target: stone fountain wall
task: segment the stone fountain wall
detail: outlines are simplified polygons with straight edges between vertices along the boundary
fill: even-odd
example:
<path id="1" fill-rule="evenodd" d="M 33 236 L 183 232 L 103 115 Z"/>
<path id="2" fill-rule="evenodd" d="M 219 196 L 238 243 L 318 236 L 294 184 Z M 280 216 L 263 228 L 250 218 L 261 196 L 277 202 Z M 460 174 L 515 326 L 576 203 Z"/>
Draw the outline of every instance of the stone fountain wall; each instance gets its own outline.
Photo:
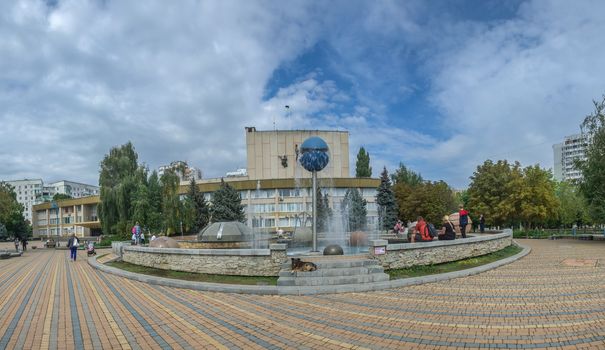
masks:
<path id="1" fill-rule="evenodd" d="M 161 269 L 209 274 L 253 276 L 277 276 L 282 265 L 287 261 L 286 244 L 271 244 L 269 249 L 211 249 L 153 248 L 138 246 L 122 246 L 122 260 L 134 264 Z"/>
<path id="2" fill-rule="evenodd" d="M 427 265 L 443 263 L 488 254 L 506 248 L 512 244 L 512 230 L 508 229 L 502 233 L 470 237 L 465 239 L 459 239 L 448 241 L 440 241 L 394 244 L 388 244 L 386 240 L 372 240 L 370 243 L 370 256 L 380 261 L 385 270 L 401 268 L 405 268 L 417 265 Z"/>

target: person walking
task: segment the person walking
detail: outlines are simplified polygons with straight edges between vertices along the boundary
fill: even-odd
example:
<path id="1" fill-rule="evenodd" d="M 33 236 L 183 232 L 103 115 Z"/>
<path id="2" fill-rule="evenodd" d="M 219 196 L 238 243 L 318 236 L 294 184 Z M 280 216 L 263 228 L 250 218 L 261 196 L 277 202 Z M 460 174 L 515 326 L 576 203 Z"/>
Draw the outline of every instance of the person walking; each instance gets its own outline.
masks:
<path id="1" fill-rule="evenodd" d="M 466 228 L 468 224 L 468 218 L 469 212 L 464 209 L 463 204 L 459 204 L 459 220 L 460 230 L 462 238 L 466 238 Z"/>
<path id="2" fill-rule="evenodd" d="M 27 243 L 28 245 L 27 238 L 25 237 L 21 240 L 22 246 L 22 251 L 25 252 L 27 248 Z"/>
<path id="3" fill-rule="evenodd" d="M 18 253 L 19 251 L 19 244 L 20 242 L 18 237 L 15 237 L 14 242 L 15 248 Z"/>
<path id="4" fill-rule="evenodd" d="M 75 234 L 73 234 L 68 241 L 68 247 L 70 250 L 70 259 L 74 261 L 76 261 L 77 255 L 77 249 L 79 246 L 79 242 Z"/>
<path id="5" fill-rule="evenodd" d="M 483 214 L 481 214 L 480 217 L 479 221 L 480 233 L 484 233 L 485 225 L 485 219 Z"/>

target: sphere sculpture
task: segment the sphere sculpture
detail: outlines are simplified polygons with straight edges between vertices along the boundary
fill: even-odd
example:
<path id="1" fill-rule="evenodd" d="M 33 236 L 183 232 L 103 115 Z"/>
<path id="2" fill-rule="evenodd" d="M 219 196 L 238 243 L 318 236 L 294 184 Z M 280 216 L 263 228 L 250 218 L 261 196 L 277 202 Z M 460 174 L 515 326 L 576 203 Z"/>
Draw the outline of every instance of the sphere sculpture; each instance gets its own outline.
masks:
<path id="1" fill-rule="evenodd" d="M 329 245 L 324 248 L 323 255 L 343 255 L 344 253 L 342 247 L 336 244 L 331 244 L 333 245 Z"/>
<path id="2" fill-rule="evenodd" d="M 368 244 L 368 236 L 365 232 L 361 231 L 355 231 L 350 234 L 350 240 L 349 238 L 350 245 L 355 247 L 360 246 L 367 246 Z"/>
<path id="3" fill-rule="evenodd" d="M 309 138 L 302 143 L 301 148 L 301 155 L 299 158 L 299 162 L 304 169 L 311 172 L 315 172 L 320 171 L 325 168 L 329 161 L 328 147 L 325 141 L 319 137 L 315 136 Z"/>
<path id="4" fill-rule="evenodd" d="M 150 242 L 149 247 L 160 248 L 178 248 L 180 247 L 179 243 L 175 240 L 171 238 L 163 236 L 159 237 L 157 237 L 157 238 Z"/>

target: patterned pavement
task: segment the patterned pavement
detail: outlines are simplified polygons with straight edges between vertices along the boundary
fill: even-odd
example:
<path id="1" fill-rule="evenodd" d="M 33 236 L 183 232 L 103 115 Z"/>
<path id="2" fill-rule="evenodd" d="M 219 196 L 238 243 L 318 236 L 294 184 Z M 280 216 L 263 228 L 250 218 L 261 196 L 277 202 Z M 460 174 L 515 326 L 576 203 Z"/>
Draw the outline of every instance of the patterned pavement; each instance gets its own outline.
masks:
<path id="1" fill-rule="evenodd" d="M 202 349 L 445 349 L 500 348 L 605 349 L 605 242 L 574 241 L 523 240 L 519 243 L 532 246 L 532 253 L 519 261 L 482 274 L 441 282 L 377 292 L 311 296 L 266 296 L 214 293 L 150 285 L 103 273 L 89 266 L 82 250 L 76 263 L 69 261 L 69 252 L 43 249 L 29 250 L 21 257 L 0 261 L 0 349 L 142 349 L 169 348 Z"/>

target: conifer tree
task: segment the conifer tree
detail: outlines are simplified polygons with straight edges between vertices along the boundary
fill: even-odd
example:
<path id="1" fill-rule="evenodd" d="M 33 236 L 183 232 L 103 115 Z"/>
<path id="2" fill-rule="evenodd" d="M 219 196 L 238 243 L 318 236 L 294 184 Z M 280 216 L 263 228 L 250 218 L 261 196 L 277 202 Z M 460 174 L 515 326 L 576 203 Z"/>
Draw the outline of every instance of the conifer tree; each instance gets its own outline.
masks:
<path id="1" fill-rule="evenodd" d="M 372 168 L 370 166 L 370 158 L 369 154 L 365 151 L 364 147 L 361 147 L 357 155 L 356 168 L 356 178 L 363 177 L 371 177 L 372 172 Z"/>
<path id="2" fill-rule="evenodd" d="M 188 200 L 190 201 L 192 208 L 192 222 L 191 231 L 197 232 L 204 228 L 209 222 L 210 217 L 210 213 L 208 204 L 204 197 L 203 193 L 198 190 L 195 180 L 192 178 L 190 183 L 188 195 Z"/>
<path id="3" fill-rule="evenodd" d="M 393 228 L 397 220 L 398 209 L 389 175 L 385 166 L 381 175 L 381 182 L 377 190 L 376 201 L 378 208 L 378 212 L 380 227 L 381 229 L 386 230 Z"/>
<path id="4" fill-rule="evenodd" d="M 367 207 L 366 209 L 367 201 L 362 196 L 359 190 L 355 188 L 351 189 L 347 189 L 344 198 L 341 203 L 341 215 L 344 221 L 344 227 L 350 231 L 365 230 L 367 222 Z"/>
<path id="5" fill-rule="evenodd" d="M 244 210 L 239 193 L 222 179 L 221 180 L 221 184 L 219 189 L 213 193 L 212 206 L 210 210 L 211 214 L 211 222 L 236 221 L 245 222 L 245 215 Z"/>

